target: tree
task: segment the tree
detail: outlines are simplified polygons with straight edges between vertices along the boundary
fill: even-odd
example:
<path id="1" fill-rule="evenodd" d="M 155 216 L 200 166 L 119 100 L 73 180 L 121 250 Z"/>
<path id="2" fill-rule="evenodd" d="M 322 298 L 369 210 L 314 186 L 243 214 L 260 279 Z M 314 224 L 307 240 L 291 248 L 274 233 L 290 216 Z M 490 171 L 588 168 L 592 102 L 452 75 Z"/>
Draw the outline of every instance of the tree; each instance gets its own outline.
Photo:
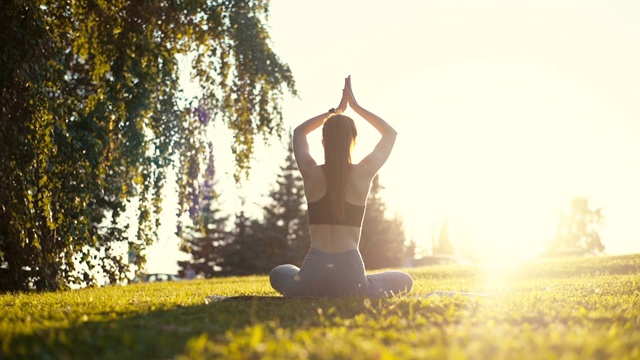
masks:
<path id="1" fill-rule="evenodd" d="M 215 179 L 215 171 L 213 157 L 211 155 L 205 174 L 205 179 L 200 192 L 200 196 L 192 201 L 190 211 L 193 221 L 193 226 L 183 236 L 182 250 L 191 254 L 192 259 L 184 261 L 178 261 L 179 268 L 179 276 L 185 277 L 187 270 L 191 270 L 208 278 L 214 276 L 223 261 L 224 251 L 233 240 L 233 236 L 227 231 L 228 216 L 222 215 L 218 200 L 218 196 L 214 189 Z"/>
<path id="2" fill-rule="evenodd" d="M 262 233 L 266 235 L 265 239 L 267 246 L 271 248 L 270 255 L 278 264 L 287 263 L 300 265 L 310 245 L 309 225 L 304 196 L 304 189 L 303 180 L 298 170 L 294 155 L 292 141 L 290 139 L 285 165 L 281 167 L 281 171 L 276 182 L 276 187 L 270 193 L 271 202 L 264 209 L 264 217 Z"/>
<path id="3" fill-rule="evenodd" d="M 262 221 L 248 221 L 242 213 L 236 223 L 236 235 L 234 239 L 227 247 L 223 263 L 225 264 L 224 275 L 266 274 L 277 265 L 288 263 L 300 265 L 310 245 L 307 212 L 304 206 L 304 188 L 302 179 L 298 171 L 293 152 L 292 144 L 290 141 L 286 160 L 276 181 L 276 186 L 270 192 L 269 196 L 270 202 L 264 209 Z"/>
<path id="4" fill-rule="evenodd" d="M 261 235 L 255 231 L 260 228 L 260 224 L 255 220 L 251 220 L 246 217 L 242 210 L 236 217 L 233 233 L 233 240 L 225 245 L 221 254 L 220 268 L 215 275 L 224 276 L 236 275 L 239 276 L 265 273 L 270 259 L 264 242 Z"/>
<path id="5" fill-rule="evenodd" d="M 602 214 L 602 208 L 591 209 L 588 198 L 576 197 L 571 200 L 569 212 L 560 215 L 556 237 L 547 243 L 547 251 L 550 253 L 556 253 L 569 250 L 581 250 L 589 252 L 603 252 L 605 248 L 601 241 L 599 233 L 603 225 L 604 218 Z"/>
<path id="6" fill-rule="evenodd" d="M 233 149 L 238 167 L 235 178 L 247 173 L 256 135 L 268 136 L 281 133 L 282 115 L 279 105 L 285 86 L 295 95 L 294 82 L 289 68 L 273 53 L 265 26 L 268 15 L 268 1 L 201 0 L 185 1 L 81 0 L 77 1 L 7 0 L 0 5 L 0 208 L 0 263 L 6 274 L 0 290 L 59 289 L 74 284 L 92 285 L 98 282 L 95 275 L 99 269 L 112 283 L 124 279 L 129 268 L 123 253 L 143 254 L 142 250 L 155 240 L 161 208 L 161 193 L 167 172 L 173 167 L 179 171 L 178 189 L 181 212 L 187 212 L 189 200 L 196 198 L 207 146 L 205 132 L 213 118 L 233 129 L 235 141 Z M 202 96 L 196 100 L 181 97 L 178 80 L 181 71 L 176 58 L 193 54 L 192 75 L 202 87 Z M 137 222 L 134 236 L 129 235 L 122 216 L 134 198 L 137 202 Z M 136 256 L 135 267 L 141 268 L 145 256 Z"/>
<path id="7" fill-rule="evenodd" d="M 373 269 L 403 266 L 406 262 L 414 257 L 413 251 L 415 247 L 407 243 L 402 222 L 398 217 L 387 218 L 387 208 L 380 195 L 381 186 L 377 175 L 372 182 L 364 218 L 361 236 L 360 249 L 365 264 L 368 269 Z"/>

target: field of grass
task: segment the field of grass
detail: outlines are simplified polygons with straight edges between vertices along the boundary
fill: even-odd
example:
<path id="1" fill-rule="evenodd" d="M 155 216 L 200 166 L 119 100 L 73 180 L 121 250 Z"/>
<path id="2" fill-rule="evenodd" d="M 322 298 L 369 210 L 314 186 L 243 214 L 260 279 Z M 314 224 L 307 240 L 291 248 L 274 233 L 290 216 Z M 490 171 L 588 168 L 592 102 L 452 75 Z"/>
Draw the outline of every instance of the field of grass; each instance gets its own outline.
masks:
<path id="1" fill-rule="evenodd" d="M 118 286 L 53 293 L 0 295 L 0 359 L 28 358 L 49 359 L 332 359 L 640 359 L 640 255 L 537 261 L 512 269 L 450 266 L 409 269 L 415 280 L 414 292 L 407 296 L 384 300 L 358 299 L 290 299 L 250 296 L 207 302 L 205 298 L 212 295 L 243 295 L 274 296 L 267 278 L 262 276 Z M 433 291 L 487 292 L 492 296 L 426 296 Z"/>

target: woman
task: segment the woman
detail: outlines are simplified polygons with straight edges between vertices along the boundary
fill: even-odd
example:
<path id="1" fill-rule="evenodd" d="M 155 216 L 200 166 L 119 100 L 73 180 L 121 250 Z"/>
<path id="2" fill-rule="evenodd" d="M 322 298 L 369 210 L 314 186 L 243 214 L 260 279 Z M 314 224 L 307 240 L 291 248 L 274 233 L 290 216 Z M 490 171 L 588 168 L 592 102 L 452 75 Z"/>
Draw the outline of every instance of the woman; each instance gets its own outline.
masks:
<path id="1" fill-rule="evenodd" d="M 383 297 L 411 291 L 413 280 L 408 274 L 396 270 L 366 276 L 361 254 L 358 249 L 366 203 L 371 181 L 390 155 L 397 133 L 387 122 L 360 106 L 355 99 L 351 86 L 350 76 L 346 80 L 342 98 L 338 108 L 312 118 L 298 126 L 293 133 L 294 155 L 303 179 L 308 206 L 311 246 L 300 268 L 290 264 L 277 266 L 270 272 L 270 281 L 273 288 L 287 297 L 308 296 L 323 296 L 327 297 L 350 296 Z M 359 164 L 351 164 L 351 151 L 355 143 L 357 131 L 353 120 L 342 114 L 348 105 L 383 135 L 375 148 Z M 317 165 L 310 153 L 307 135 L 322 125 L 325 165 Z"/>

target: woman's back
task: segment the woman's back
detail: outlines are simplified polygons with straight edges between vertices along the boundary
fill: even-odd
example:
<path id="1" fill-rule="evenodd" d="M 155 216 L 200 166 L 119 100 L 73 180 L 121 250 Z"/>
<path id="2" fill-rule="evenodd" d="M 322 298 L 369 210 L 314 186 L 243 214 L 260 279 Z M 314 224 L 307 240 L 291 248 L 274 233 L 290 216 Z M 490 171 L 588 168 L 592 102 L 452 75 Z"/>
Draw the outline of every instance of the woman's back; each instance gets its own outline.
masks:
<path id="1" fill-rule="evenodd" d="M 346 78 L 342 101 L 336 113 L 332 110 L 328 113 L 309 119 L 294 130 L 293 139 L 294 154 L 303 179 L 307 201 L 309 205 L 310 223 L 311 247 L 328 252 L 339 252 L 358 248 L 362 223 L 362 217 L 372 179 L 388 158 L 393 148 L 397 133 L 386 121 L 358 105 L 351 89 L 350 78 Z M 357 164 L 351 164 L 351 152 L 357 133 L 354 121 L 350 118 L 340 114 L 346 109 L 347 103 L 358 114 L 375 128 L 381 135 L 379 142 L 365 158 Z M 325 165 L 318 165 L 310 154 L 307 134 L 322 125 Z"/>
<path id="2" fill-rule="evenodd" d="M 372 178 L 369 172 L 365 171 L 360 164 L 351 164 L 350 172 L 345 191 L 345 215 L 349 218 L 354 218 L 349 225 L 320 223 L 314 223 L 314 216 L 319 219 L 320 215 L 315 215 L 311 211 L 326 211 L 330 209 L 315 209 L 313 205 L 323 203 L 327 196 L 326 176 L 323 166 L 316 166 L 303 177 L 307 202 L 309 202 L 311 247 L 327 252 L 341 252 L 358 248 L 364 211 Z"/>

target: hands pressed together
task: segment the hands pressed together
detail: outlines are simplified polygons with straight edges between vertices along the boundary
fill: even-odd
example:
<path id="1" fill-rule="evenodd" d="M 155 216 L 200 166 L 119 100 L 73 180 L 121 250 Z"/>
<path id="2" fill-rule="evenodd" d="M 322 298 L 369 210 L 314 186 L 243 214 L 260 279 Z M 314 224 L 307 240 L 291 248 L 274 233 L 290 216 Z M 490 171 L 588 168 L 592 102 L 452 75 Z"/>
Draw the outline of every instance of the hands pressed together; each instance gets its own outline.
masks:
<path id="1" fill-rule="evenodd" d="M 338 106 L 333 113 L 338 114 L 343 113 L 346 109 L 348 104 L 352 109 L 359 106 L 354 96 L 353 91 L 351 85 L 351 78 L 349 75 L 345 80 L 345 85 L 343 89 L 343 93 L 342 98 Z"/>

